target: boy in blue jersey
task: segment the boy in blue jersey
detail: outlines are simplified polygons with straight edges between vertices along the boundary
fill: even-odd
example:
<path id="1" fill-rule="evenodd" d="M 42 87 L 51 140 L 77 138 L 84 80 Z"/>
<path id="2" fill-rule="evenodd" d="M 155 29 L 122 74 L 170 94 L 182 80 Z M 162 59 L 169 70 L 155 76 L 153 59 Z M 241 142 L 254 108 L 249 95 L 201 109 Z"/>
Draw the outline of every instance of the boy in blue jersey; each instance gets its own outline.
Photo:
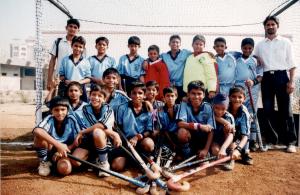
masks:
<path id="1" fill-rule="evenodd" d="M 183 90 L 183 74 L 186 61 L 187 58 L 191 53 L 192 52 L 185 49 L 180 49 L 181 43 L 181 39 L 179 35 L 172 35 L 169 40 L 169 45 L 171 50 L 165 53 L 162 53 L 161 56 L 163 60 L 166 64 L 169 72 L 170 81 L 171 85 L 177 86 L 176 87 L 178 92 L 178 96 L 177 100 L 178 104 L 180 102 L 182 98 L 186 96 L 186 94 Z"/>
<path id="2" fill-rule="evenodd" d="M 61 63 L 60 69 L 59 72 L 61 82 L 66 86 L 72 81 L 77 81 L 82 85 L 83 91 L 82 100 L 86 102 L 88 100 L 86 92 L 85 84 L 90 82 L 91 72 L 91 67 L 89 61 L 85 58 L 84 58 L 82 54 L 84 50 L 86 42 L 84 38 L 80 36 L 76 37 L 74 37 L 72 41 L 72 48 L 73 52 L 72 55 L 64 57 Z"/>
<path id="3" fill-rule="evenodd" d="M 122 56 L 121 56 L 119 61 L 118 68 L 117 68 L 121 76 L 122 80 L 122 86 L 125 91 L 128 94 L 130 94 L 130 87 L 132 82 L 140 81 L 144 82 L 144 76 L 145 72 L 142 66 L 144 60 L 142 57 L 138 55 L 138 50 L 140 46 L 140 41 L 139 37 L 135 36 L 133 36 L 128 39 L 128 46 L 130 53 Z"/>
<path id="4" fill-rule="evenodd" d="M 81 124 L 82 124 L 81 129 L 82 129 L 78 134 L 74 142 L 77 147 L 73 153 L 73 155 L 79 158 L 84 160 L 88 159 L 90 154 L 97 154 L 96 164 L 100 167 L 104 169 L 109 169 L 110 167 L 108 161 L 107 154 L 109 147 L 110 143 L 108 137 L 112 139 L 115 147 L 119 147 L 121 145 L 121 141 L 119 135 L 111 129 L 114 123 L 114 115 L 113 111 L 110 106 L 105 103 L 106 93 L 98 85 L 94 85 L 91 89 L 90 96 L 90 104 L 84 106 L 82 110 L 83 114 Z M 98 176 L 109 176 L 108 174 L 101 171 L 99 171 Z M 81 163 L 72 161 L 75 166 L 80 166 Z"/>
<path id="5" fill-rule="evenodd" d="M 213 142 L 211 148 L 212 153 L 214 156 L 218 156 L 218 158 L 222 158 L 226 156 L 227 156 L 227 150 L 233 141 L 233 134 L 234 132 L 227 128 L 226 129 L 226 125 L 229 125 L 233 126 L 235 125 L 233 116 L 227 111 L 228 107 L 229 101 L 227 96 L 223 94 L 218 94 L 214 97 L 213 102 L 213 108 L 214 114 L 216 121 L 216 129 L 213 130 Z M 225 119 L 228 124 L 225 125 L 221 122 L 218 121 L 221 119 Z M 231 165 L 225 164 L 225 168 L 226 168 Z"/>
<path id="6" fill-rule="evenodd" d="M 131 97 L 132 101 L 130 101 L 119 106 L 116 113 L 116 121 L 121 130 L 129 141 L 132 146 L 136 147 L 136 149 L 146 153 L 151 153 L 154 149 L 154 143 L 152 139 L 153 131 L 153 123 L 151 115 L 144 101 L 145 96 L 146 88 L 144 84 L 140 82 L 132 82 Z M 119 151 L 115 151 L 113 156 L 112 167 L 115 170 L 120 171 L 124 169 L 126 162 L 126 155 Z"/>
<path id="7" fill-rule="evenodd" d="M 115 113 L 116 111 L 118 106 L 129 101 L 130 99 L 123 91 L 115 89 L 117 87 L 119 82 L 120 76 L 116 68 L 107 68 L 103 73 L 104 90 L 106 91 L 108 95 L 106 99 L 106 102 L 111 106 Z"/>
<path id="8" fill-rule="evenodd" d="M 179 105 L 174 102 L 176 101 L 178 94 L 177 96 L 177 91 L 176 87 L 168 87 L 163 89 L 163 93 L 165 104 L 163 107 L 158 108 L 158 110 L 157 114 L 160 126 L 160 132 L 165 136 L 168 143 L 174 151 L 176 149 L 177 137 L 177 131 L 178 127 L 177 126 L 176 115 L 179 109 Z"/>
<path id="9" fill-rule="evenodd" d="M 57 162 L 57 172 L 63 175 L 67 175 L 71 172 L 72 168 L 70 161 L 67 157 L 67 153 L 72 151 L 75 145 L 73 143 L 76 137 L 80 130 L 80 128 L 75 119 L 72 115 L 68 115 L 68 111 L 69 105 L 68 100 L 62 98 L 57 96 L 52 99 L 49 104 L 50 106 L 51 115 L 49 115 L 39 124 L 33 129 L 34 139 L 34 146 L 36 150 L 40 163 L 38 169 L 38 174 L 42 176 L 46 176 L 50 175 L 52 163 Z M 61 158 L 57 158 L 59 155 Z"/>
<path id="10" fill-rule="evenodd" d="M 107 69 L 112 67 L 115 68 L 117 67 L 116 63 L 114 58 L 111 57 L 106 54 L 107 48 L 108 50 L 109 40 L 105 37 L 98 37 L 95 42 L 96 42 L 95 48 L 97 49 L 97 55 L 92 56 L 88 58 L 89 61 L 91 65 L 91 81 L 93 84 L 97 84 L 101 86 L 104 85 L 103 78 L 103 72 Z"/>
<path id="11" fill-rule="evenodd" d="M 236 72 L 235 79 L 236 79 L 235 83 L 244 87 L 246 88 L 250 87 L 255 110 L 256 113 L 257 109 L 257 105 L 260 88 L 260 83 L 262 79 L 263 71 L 263 70 L 262 66 L 258 66 L 257 61 L 255 57 L 251 55 L 254 48 L 254 40 L 251 38 L 246 38 L 242 40 L 241 44 L 241 48 L 243 53 L 241 57 L 236 60 L 237 65 L 236 66 Z M 256 141 L 256 126 L 254 121 L 252 121 L 251 124 L 250 142 L 249 142 L 251 151 L 255 151 L 258 147 Z M 250 103 L 250 97 L 248 89 L 247 88 L 246 99 L 244 103 L 244 104 L 247 108 L 249 112 L 253 114 L 254 113 L 252 107 Z"/>
<path id="12" fill-rule="evenodd" d="M 188 101 L 186 102 L 182 102 L 178 112 L 176 118 L 178 122 L 177 124 L 179 128 L 178 131 L 178 140 L 181 145 L 184 159 L 193 155 L 193 153 L 198 153 L 199 158 L 204 158 L 208 153 L 213 138 L 212 129 L 215 129 L 216 126 L 213 111 L 211 105 L 203 101 L 205 94 L 205 89 L 203 81 L 191 81 L 188 86 L 188 95 L 187 93 Z"/>
<path id="13" fill-rule="evenodd" d="M 230 148 L 233 149 L 232 156 L 233 160 L 230 163 L 228 169 L 233 169 L 234 165 L 234 160 L 238 159 L 241 155 L 243 163 L 250 165 L 254 164 L 253 163 L 253 159 L 250 157 L 249 152 L 249 146 L 248 142 L 250 133 L 250 115 L 247 109 L 243 104 L 245 100 L 245 91 L 244 87 L 240 86 L 237 85 L 230 89 L 229 94 L 229 96 L 230 102 L 228 111 L 233 115 L 235 122 L 235 130 L 234 140 L 233 144 L 231 144 Z"/>
<path id="14" fill-rule="evenodd" d="M 226 40 L 222 37 L 219 37 L 214 40 L 214 48 L 217 54 L 216 55 L 216 59 L 218 67 L 218 71 L 217 73 L 219 84 L 219 93 L 222 93 L 228 95 L 229 93 L 230 88 L 234 85 L 235 79 L 236 61 L 234 57 L 230 54 L 225 52 L 227 48 L 226 44 Z"/>

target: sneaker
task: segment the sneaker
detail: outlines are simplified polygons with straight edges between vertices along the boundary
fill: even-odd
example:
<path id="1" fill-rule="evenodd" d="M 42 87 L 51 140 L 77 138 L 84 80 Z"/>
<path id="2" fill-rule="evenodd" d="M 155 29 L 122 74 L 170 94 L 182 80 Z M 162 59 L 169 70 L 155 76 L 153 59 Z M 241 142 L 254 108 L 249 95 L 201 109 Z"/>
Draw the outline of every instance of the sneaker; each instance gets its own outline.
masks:
<path id="1" fill-rule="evenodd" d="M 99 167 L 106 170 L 110 170 L 110 163 L 109 165 L 108 161 L 101 161 L 103 162 L 97 161 L 96 163 L 98 166 Z M 99 171 L 98 176 L 101 177 L 106 177 L 110 176 L 109 174 L 102 171 Z"/>
<path id="2" fill-rule="evenodd" d="M 251 152 L 256 152 L 259 148 L 259 147 L 256 141 L 252 140 L 250 140 L 249 147 Z"/>
<path id="3" fill-rule="evenodd" d="M 242 160 L 244 164 L 249 165 L 253 165 L 253 160 L 251 156 L 250 157 L 249 153 L 246 153 L 242 155 Z"/>
<path id="4" fill-rule="evenodd" d="M 52 163 L 48 161 L 41 161 L 38 168 L 38 172 L 40 176 L 47 176 L 49 175 L 51 171 L 50 167 L 52 166 Z"/>
<path id="5" fill-rule="evenodd" d="M 287 152 L 290 153 L 296 153 L 297 152 L 296 147 L 295 145 L 289 145 L 287 148 Z"/>
<path id="6" fill-rule="evenodd" d="M 230 161 L 226 163 L 223 165 L 224 169 L 229 171 L 233 170 L 235 165 L 235 161 L 234 160 L 230 160 Z"/>

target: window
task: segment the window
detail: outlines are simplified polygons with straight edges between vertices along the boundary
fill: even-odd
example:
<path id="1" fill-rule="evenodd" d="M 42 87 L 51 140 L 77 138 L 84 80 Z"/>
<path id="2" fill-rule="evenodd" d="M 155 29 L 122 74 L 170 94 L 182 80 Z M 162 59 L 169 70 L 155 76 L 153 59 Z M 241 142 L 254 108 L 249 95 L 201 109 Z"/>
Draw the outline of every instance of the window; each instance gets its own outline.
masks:
<path id="1" fill-rule="evenodd" d="M 7 73 L 2 73 L 2 76 L 7 76 Z"/>
<path id="2" fill-rule="evenodd" d="M 18 76 L 18 74 L 16 73 L 14 73 L 13 76 Z"/>
<path id="3" fill-rule="evenodd" d="M 24 73 L 25 76 L 35 76 L 35 69 L 31 68 L 25 68 Z"/>
<path id="4" fill-rule="evenodd" d="M 26 48 L 24 47 L 21 48 L 22 51 L 26 51 Z"/>

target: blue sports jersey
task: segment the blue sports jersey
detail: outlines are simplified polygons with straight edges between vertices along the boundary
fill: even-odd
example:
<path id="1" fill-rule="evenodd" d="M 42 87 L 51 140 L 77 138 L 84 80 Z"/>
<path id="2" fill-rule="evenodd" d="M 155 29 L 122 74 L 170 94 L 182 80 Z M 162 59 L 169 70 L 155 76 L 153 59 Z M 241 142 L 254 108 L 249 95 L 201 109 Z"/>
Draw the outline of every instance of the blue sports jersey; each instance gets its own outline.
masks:
<path id="1" fill-rule="evenodd" d="M 234 117 L 235 123 L 235 127 L 236 131 L 235 135 L 235 139 L 241 139 L 241 136 L 248 136 L 249 138 L 250 132 L 250 115 L 247 109 L 243 104 L 239 109 L 237 113 L 237 116 Z M 229 107 L 228 111 L 231 112 L 231 108 Z"/>
<path id="2" fill-rule="evenodd" d="M 153 107 L 153 109 L 157 109 L 165 105 L 164 102 L 157 100 L 155 100 L 152 105 Z"/>
<path id="3" fill-rule="evenodd" d="M 137 56 L 132 60 L 129 59 L 129 55 L 125 55 L 121 56 L 119 61 L 118 68 L 117 68 L 120 74 L 120 75 L 124 75 L 135 79 L 139 79 L 140 77 L 141 76 L 145 74 L 145 72 L 142 66 L 144 59 L 140 56 L 139 55 Z"/>
<path id="4" fill-rule="evenodd" d="M 91 77 L 91 67 L 89 61 L 81 56 L 79 61 L 76 63 L 74 63 L 73 56 L 74 55 L 70 55 L 63 58 L 62 61 L 60 68 L 59 73 L 60 76 L 64 76 L 66 80 L 77 81 L 79 81 L 83 79 Z"/>
<path id="5" fill-rule="evenodd" d="M 187 57 L 193 53 L 185 49 L 181 49 L 183 50 L 179 50 L 174 58 L 172 56 L 170 51 L 166 53 L 162 53 L 161 56 L 161 57 L 166 64 L 169 72 L 170 82 L 172 85 L 179 86 L 183 86 L 183 74 L 186 61 Z"/>
<path id="6" fill-rule="evenodd" d="M 151 112 L 148 111 L 145 104 L 143 102 L 143 106 L 142 109 L 140 113 L 136 114 L 134 110 L 133 104 L 130 100 L 129 102 L 122 104 L 117 108 L 116 117 L 116 122 L 127 138 L 131 138 L 138 134 L 141 134 L 147 131 L 153 131 L 153 123 L 151 115 Z"/>
<path id="7" fill-rule="evenodd" d="M 110 68 L 117 68 L 117 66 L 114 58 L 113 58 L 109 56 L 105 55 L 101 60 L 95 56 L 90 56 L 88 59 L 90 63 L 91 67 L 91 76 L 95 78 L 102 79 L 103 72 L 107 69 Z"/>
<path id="8" fill-rule="evenodd" d="M 171 119 L 168 113 L 168 108 L 165 106 L 159 108 L 157 113 L 160 126 L 160 130 L 163 131 L 172 132 L 176 132 L 178 128 L 176 118 L 177 113 L 179 109 L 179 104 L 175 104 L 173 108 L 174 115 L 174 119 Z"/>
<path id="9" fill-rule="evenodd" d="M 112 109 L 108 104 L 104 103 L 101 105 L 100 112 L 96 117 L 96 115 L 91 104 L 85 105 L 82 110 L 83 116 L 81 124 L 83 125 L 82 128 L 87 128 L 92 126 L 97 123 L 102 123 L 100 124 L 104 125 L 105 129 L 112 129 L 112 128 L 114 124 L 114 113 Z"/>
<path id="10" fill-rule="evenodd" d="M 224 125 L 217 122 L 216 123 L 216 129 L 213 130 L 214 133 L 213 138 L 213 142 L 218 143 L 220 145 L 222 145 L 225 140 Z M 230 123 L 230 124 L 235 126 L 234 118 L 227 110 L 224 115 L 221 117 L 224 119 Z"/>
<path id="11" fill-rule="evenodd" d="M 131 100 L 130 99 L 126 94 L 124 94 L 126 93 L 120 90 L 114 90 L 107 100 L 107 102 L 111 107 L 114 111 L 116 113 L 118 106 Z"/>
<path id="12" fill-rule="evenodd" d="M 83 101 L 79 101 L 81 102 L 75 107 L 72 107 L 70 103 L 69 110 L 69 114 L 73 115 L 76 118 L 77 122 L 81 128 L 84 125 L 82 124 L 83 118 L 83 111 L 82 111 L 84 106 L 88 104 L 87 103 Z"/>
<path id="13" fill-rule="evenodd" d="M 218 66 L 218 78 L 219 82 L 220 90 L 219 92 L 225 94 L 229 94 L 229 90 L 234 84 L 235 80 L 236 62 L 235 58 L 230 54 L 226 53 L 224 57 L 217 56 L 216 59 Z"/>
<path id="14" fill-rule="evenodd" d="M 70 115 L 67 115 L 64 120 L 61 128 L 62 128 L 63 131 L 61 135 L 58 133 L 56 127 L 55 129 L 56 124 L 56 120 L 53 115 L 49 115 L 41 121 L 35 128 L 39 128 L 43 129 L 52 137 L 56 140 L 60 142 L 68 145 L 72 144 L 77 135 L 80 130 L 80 128 L 74 116 Z"/>
<path id="15" fill-rule="evenodd" d="M 199 112 L 198 113 L 194 113 L 192 106 L 189 102 L 182 102 L 180 105 L 179 110 L 177 113 L 176 120 L 179 121 L 183 121 L 189 123 L 191 122 L 194 123 L 208 124 L 213 127 L 214 130 L 216 127 L 213 111 L 211 106 L 209 103 L 203 102 L 202 103 L 200 106 Z"/>

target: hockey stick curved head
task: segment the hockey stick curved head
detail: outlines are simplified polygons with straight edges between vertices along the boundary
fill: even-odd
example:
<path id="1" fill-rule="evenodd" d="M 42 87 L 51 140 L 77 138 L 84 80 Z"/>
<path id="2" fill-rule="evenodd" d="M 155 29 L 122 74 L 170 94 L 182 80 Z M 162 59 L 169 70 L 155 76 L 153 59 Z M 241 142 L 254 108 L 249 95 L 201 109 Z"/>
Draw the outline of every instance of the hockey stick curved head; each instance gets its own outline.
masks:
<path id="1" fill-rule="evenodd" d="M 136 193 L 139 194 L 146 194 L 148 191 L 149 193 L 150 187 L 149 183 L 147 186 L 146 184 L 146 186 L 142 188 L 143 187 L 139 187 L 136 189 Z"/>
<path id="2" fill-rule="evenodd" d="M 181 192 L 188 191 L 190 188 L 190 184 L 188 182 L 184 181 L 181 183 L 175 183 L 172 178 L 167 181 L 167 185 L 169 189 L 174 191 Z"/>

